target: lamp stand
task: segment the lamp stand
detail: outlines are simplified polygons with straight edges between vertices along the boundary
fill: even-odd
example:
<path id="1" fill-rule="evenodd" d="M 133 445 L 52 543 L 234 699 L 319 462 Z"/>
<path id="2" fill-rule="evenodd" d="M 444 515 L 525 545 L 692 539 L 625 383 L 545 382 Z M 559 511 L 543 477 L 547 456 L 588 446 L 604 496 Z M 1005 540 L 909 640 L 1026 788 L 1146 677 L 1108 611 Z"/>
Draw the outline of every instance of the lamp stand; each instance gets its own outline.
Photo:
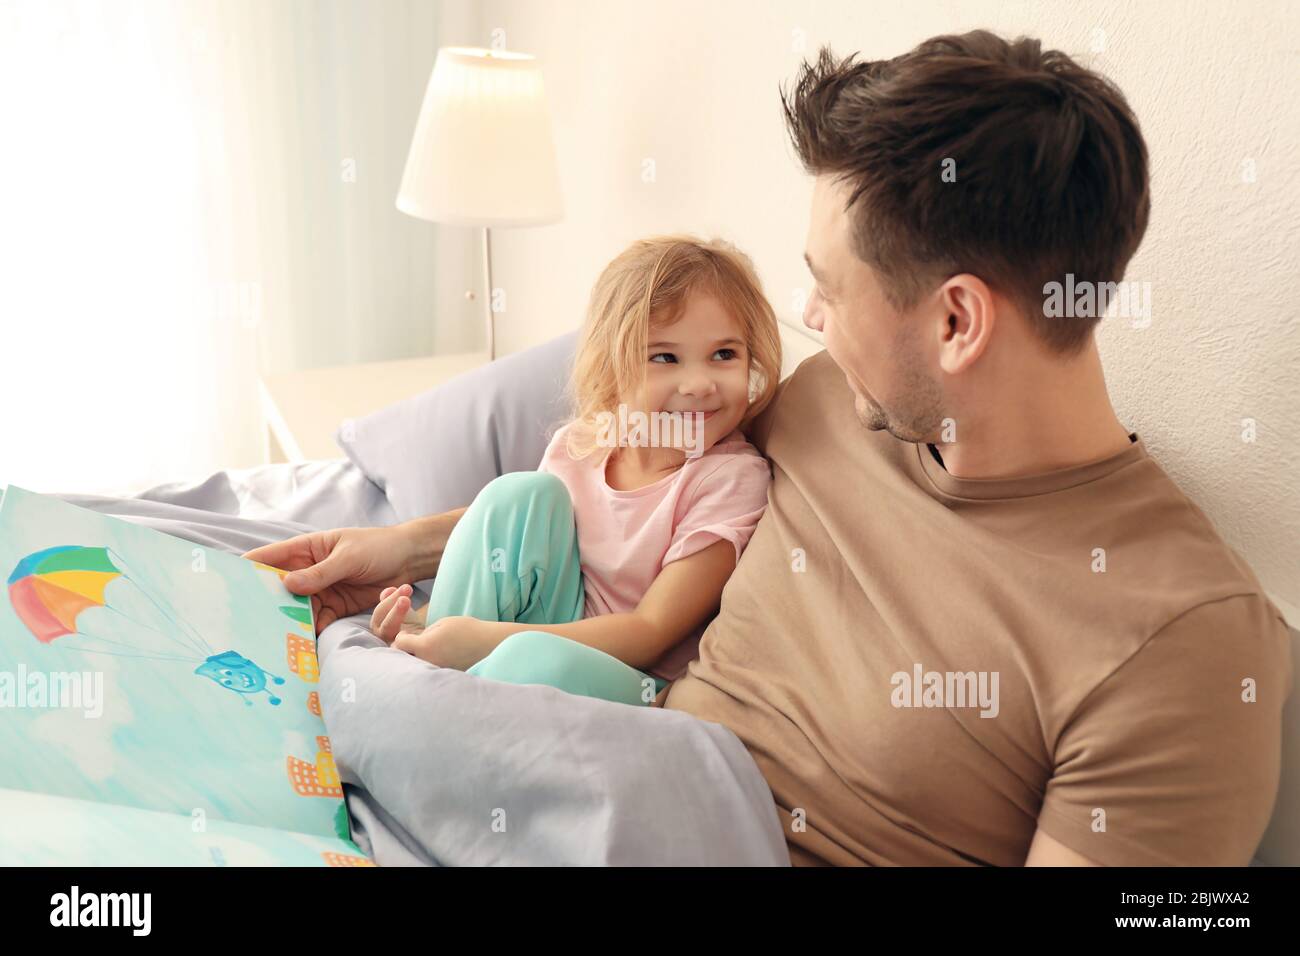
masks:
<path id="1" fill-rule="evenodd" d="M 486 285 L 485 310 L 486 328 L 486 345 L 489 363 L 495 360 L 495 336 L 494 332 L 493 293 L 491 261 L 490 227 L 483 227 L 483 239 L 482 243 L 484 270 Z"/>

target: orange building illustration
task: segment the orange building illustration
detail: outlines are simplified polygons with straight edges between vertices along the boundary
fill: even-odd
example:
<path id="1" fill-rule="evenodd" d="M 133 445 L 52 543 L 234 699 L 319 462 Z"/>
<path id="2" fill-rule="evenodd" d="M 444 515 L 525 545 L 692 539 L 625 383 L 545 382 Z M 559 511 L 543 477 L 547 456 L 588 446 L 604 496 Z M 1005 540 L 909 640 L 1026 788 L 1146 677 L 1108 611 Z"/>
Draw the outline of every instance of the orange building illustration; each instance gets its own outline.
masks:
<path id="1" fill-rule="evenodd" d="M 290 781 L 296 793 L 305 797 L 342 797 L 343 793 L 337 768 L 332 753 L 328 736 L 317 736 L 316 740 L 318 749 L 314 763 L 298 759 L 291 755 L 287 757 L 287 767 Z"/>
<path id="2" fill-rule="evenodd" d="M 287 662 L 290 670 L 305 682 L 314 684 L 319 682 L 319 664 L 314 641 L 289 632 L 286 635 Z"/>

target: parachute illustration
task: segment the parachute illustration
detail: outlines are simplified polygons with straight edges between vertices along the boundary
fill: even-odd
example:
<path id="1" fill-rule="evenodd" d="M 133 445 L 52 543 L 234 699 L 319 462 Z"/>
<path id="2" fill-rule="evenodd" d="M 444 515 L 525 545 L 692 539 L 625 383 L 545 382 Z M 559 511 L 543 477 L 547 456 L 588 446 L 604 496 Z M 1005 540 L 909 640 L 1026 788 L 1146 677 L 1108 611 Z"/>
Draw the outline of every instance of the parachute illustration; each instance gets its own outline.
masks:
<path id="1" fill-rule="evenodd" d="M 193 672 L 240 696 L 246 706 L 251 706 L 251 696 L 266 693 L 272 706 L 282 703 L 267 686 L 284 684 L 284 678 L 275 675 L 233 650 L 217 652 L 187 620 L 112 548 L 66 545 L 36 551 L 19 561 L 8 580 L 9 598 L 16 613 L 38 641 L 49 646 L 56 640 L 85 651 L 129 658 L 166 660 L 194 666 Z M 297 605 L 282 607 L 280 611 L 310 631 L 310 610 Z"/>

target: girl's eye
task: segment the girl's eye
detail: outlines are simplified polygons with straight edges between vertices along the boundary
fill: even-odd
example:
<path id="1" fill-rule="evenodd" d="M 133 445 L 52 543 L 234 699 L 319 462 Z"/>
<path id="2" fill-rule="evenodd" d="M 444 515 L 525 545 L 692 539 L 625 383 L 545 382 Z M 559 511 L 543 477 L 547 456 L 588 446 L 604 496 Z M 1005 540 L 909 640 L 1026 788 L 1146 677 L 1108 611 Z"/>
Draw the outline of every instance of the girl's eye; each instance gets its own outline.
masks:
<path id="1" fill-rule="evenodd" d="M 657 358 L 666 357 L 675 361 L 675 357 L 673 353 L 656 353 L 650 357 L 650 361 L 654 362 Z M 667 363 L 658 363 L 661 364 L 669 364 Z"/>
<path id="2" fill-rule="evenodd" d="M 714 354 L 727 353 L 726 357 L 727 359 L 736 358 L 737 354 L 736 350 L 729 348 L 718 349 Z"/>

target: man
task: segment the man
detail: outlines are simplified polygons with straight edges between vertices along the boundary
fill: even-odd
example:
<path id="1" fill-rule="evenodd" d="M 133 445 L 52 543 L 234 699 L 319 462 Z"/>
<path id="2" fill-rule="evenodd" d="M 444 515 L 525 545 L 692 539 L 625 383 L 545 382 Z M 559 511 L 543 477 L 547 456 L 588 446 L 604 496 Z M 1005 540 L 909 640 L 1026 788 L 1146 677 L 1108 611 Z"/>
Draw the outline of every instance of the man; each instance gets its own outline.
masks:
<path id="1" fill-rule="evenodd" d="M 731 580 L 689 672 L 669 689 L 662 706 L 726 726 L 743 742 L 772 790 L 794 864 L 1247 864 L 1271 815 L 1279 776 L 1281 709 L 1293 683 L 1287 629 L 1252 573 L 1118 419 L 1110 404 L 1094 339 L 1097 311 L 1047 308 L 1049 283 L 1118 283 L 1146 228 L 1149 206 L 1146 146 L 1123 96 L 1102 78 L 1028 39 L 1010 43 L 982 31 L 932 39 L 893 61 L 838 62 L 825 50 L 782 104 L 799 158 L 816 178 L 806 257 L 817 282 L 804 321 L 825 334 L 826 351 L 801 364 L 754 426 L 752 438 L 774 463 L 769 506 Z M 323 623 L 373 604 L 380 587 L 431 575 L 455 512 L 391 528 L 322 532 L 253 553 L 307 569 L 287 582 L 317 596 Z"/>

